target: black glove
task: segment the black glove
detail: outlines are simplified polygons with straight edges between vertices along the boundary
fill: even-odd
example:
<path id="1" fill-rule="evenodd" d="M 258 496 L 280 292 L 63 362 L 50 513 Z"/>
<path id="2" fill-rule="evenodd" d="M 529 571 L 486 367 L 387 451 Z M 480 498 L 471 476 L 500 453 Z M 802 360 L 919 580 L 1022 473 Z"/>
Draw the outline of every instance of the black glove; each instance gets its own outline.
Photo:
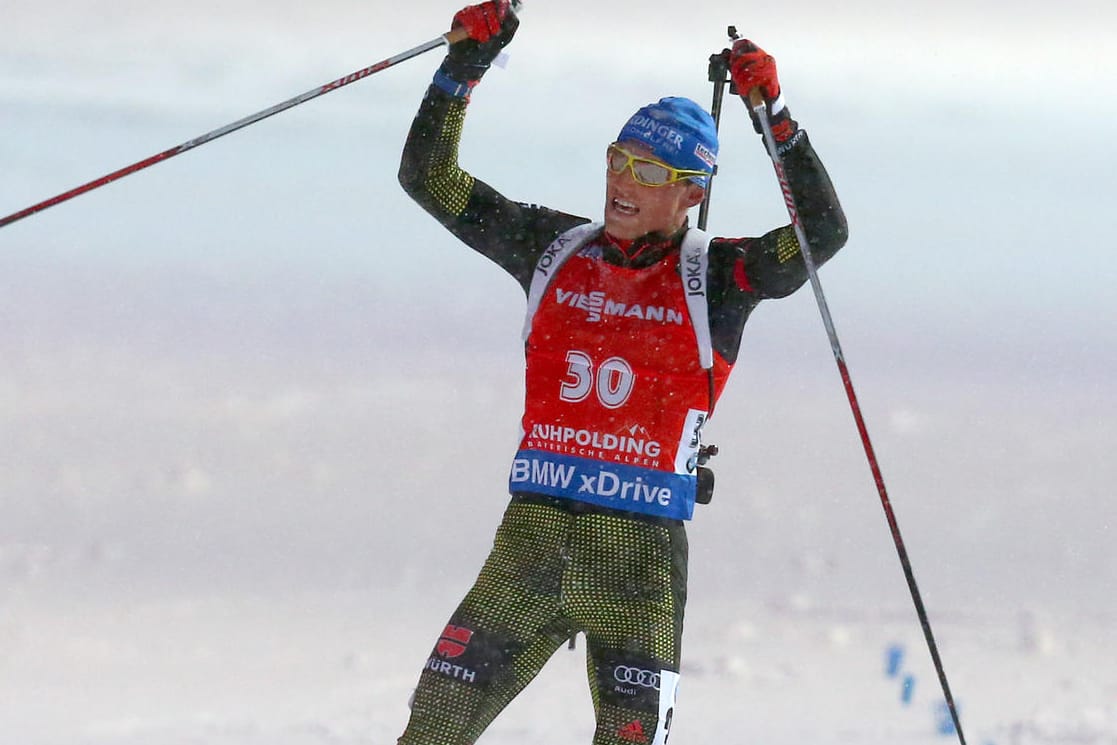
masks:
<path id="1" fill-rule="evenodd" d="M 440 70 L 448 77 L 471 88 L 478 82 L 500 52 L 512 39 L 520 23 L 508 0 L 489 0 L 483 3 L 466 7 L 455 15 L 451 30 L 462 29 L 469 33 L 466 39 L 450 44 L 447 56 Z"/>

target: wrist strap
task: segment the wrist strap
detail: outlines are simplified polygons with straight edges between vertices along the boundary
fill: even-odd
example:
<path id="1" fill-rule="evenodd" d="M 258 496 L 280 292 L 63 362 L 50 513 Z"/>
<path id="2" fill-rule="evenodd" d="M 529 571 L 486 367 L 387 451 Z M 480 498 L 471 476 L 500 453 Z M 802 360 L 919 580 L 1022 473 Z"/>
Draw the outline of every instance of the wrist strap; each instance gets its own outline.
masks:
<path id="1" fill-rule="evenodd" d="M 468 98 L 477 81 L 463 83 L 451 78 L 440 69 L 435 74 L 432 82 L 436 86 L 452 97 L 464 99 Z"/>

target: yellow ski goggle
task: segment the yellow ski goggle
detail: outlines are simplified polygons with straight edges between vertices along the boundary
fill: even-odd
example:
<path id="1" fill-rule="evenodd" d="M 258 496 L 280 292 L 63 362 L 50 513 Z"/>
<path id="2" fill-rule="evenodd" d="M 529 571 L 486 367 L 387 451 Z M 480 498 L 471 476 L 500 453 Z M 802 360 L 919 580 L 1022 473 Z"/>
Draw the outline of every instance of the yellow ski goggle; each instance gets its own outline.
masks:
<path id="1" fill-rule="evenodd" d="M 608 168 L 615 173 L 622 173 L 627 167 L 631 172 L 634 179 L 640 185 L 652 187 L 659 187 L 697 176 L 710 176 L 708 172 L 701 171 L 676 169 L 657 160 L 635 155 L 621 147 L 618 143 L 612 143 L 607 150 L 607 160 Z"/>

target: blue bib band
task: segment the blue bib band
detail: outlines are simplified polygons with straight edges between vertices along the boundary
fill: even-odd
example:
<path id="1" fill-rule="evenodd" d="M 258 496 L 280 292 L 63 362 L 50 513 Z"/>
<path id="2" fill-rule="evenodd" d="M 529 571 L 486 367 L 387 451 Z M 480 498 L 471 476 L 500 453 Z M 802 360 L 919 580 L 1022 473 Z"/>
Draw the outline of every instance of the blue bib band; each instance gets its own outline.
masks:
<path id="1" fill-rule="evenodd" d="M 528 492 L 575 500 L 609 508 L 689 521 L 693 515 L 697 481 L 695 475 L 674 473 L 535 450 L 520 450 L 514 459 L 509 481 L 509 491 L 514 492 Z"/>

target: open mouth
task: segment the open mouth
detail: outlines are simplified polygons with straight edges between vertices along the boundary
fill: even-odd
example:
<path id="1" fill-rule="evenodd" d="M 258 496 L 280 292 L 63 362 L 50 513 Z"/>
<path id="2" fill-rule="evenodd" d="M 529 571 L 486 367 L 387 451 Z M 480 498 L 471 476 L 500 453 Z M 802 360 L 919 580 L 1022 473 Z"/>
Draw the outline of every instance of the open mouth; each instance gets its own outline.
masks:
<path id="1" fill-rule="evenodd" d="M 611 203 L 614 210 L 624 215 L 634 216 L 639 213 L 639 209 L 637 205 L 622 199 L 617 198 L 613 198 Z"/>

